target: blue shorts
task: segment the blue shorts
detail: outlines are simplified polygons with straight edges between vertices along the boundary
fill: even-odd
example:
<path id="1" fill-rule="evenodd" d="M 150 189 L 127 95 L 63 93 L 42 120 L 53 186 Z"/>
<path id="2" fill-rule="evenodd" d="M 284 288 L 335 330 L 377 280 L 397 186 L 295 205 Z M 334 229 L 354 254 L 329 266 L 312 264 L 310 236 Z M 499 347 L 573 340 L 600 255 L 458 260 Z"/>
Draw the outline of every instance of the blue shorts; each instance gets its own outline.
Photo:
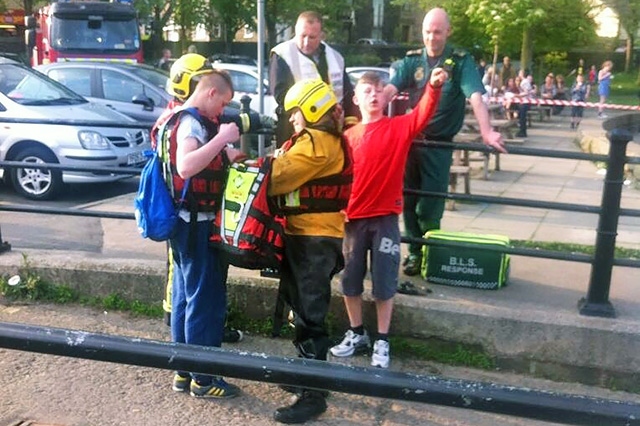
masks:
<path id="1" fill-rule="evenodd" d="M 367 255 L 370 251 L 370 265 L 371 279 L 373 284 L 372 293 L 376 300 L 389 300 L 395 295 L 397 289 L 400 260 L 400 235 L 398 215 L 388 215 L 369 218 L 352 220 L 345 224 L 345 236 L 343 242 L 343 252 L 345 260 L 345 267 L 341 279 L 342 291 L 345 296 L 360 296 L 364 291 L 363 281 L 367 272 Z"/>

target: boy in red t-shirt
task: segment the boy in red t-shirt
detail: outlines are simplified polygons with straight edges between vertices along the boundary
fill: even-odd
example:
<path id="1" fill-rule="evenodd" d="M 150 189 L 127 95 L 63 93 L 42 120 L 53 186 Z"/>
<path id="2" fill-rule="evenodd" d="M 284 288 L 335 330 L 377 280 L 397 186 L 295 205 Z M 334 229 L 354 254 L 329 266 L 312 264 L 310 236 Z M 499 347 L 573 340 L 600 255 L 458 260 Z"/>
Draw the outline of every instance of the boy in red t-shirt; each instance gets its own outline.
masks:
<path id="1" fill-rule="evenodd" d="M 365 73 L 356 83 L 354 101 L 359 106 L 362 116 L 362 122 L 345 131 L 344 135 L 353 151 L 354 163 L 354 177 L 351 194 L 346 212 L 347 219 L 343 248 L 346 263 L 342 278 L 342 289 L 350 325 L 341 343 L 331 348 L 332 355 L 340 357 L 350 356 L 371 347 L 369 337 L 363 327 L 362 314 L 363 281 L 367 270 L 367 252 L 371 252 L 371 273 L 377 316 L 377 332 L 372 358 L 371 365 L 386 368 L 389 364 L 389 350 L 388 335 L 393 305 L 393 298 L 396 293 L 400 260 L 400 242 L 399 215 L 402 211 L 403 173 L 409 149 L 414 139 L 435 113 L 441 92 L 441 88 L 449 75 L 441 68 L 435 68 L 432 73 L 421 99 L 411 113 L 391 118 L 384 116 L 386 104 L 382 82 L 376 73 Z"/>

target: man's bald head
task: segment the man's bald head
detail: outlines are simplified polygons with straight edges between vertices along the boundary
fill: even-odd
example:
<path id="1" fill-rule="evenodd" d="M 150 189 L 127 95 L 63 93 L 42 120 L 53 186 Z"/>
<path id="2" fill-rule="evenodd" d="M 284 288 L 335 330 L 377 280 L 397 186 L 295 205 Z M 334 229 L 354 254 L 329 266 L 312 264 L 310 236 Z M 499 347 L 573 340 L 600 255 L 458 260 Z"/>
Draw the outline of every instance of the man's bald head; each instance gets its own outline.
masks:
<path id="1" fill-rule="evenodd" d="M 429 57 L 437 57 L 442 54 L 446 45 L 447 39 L 450 34 L 450 23 L 448 15 L 444 9 L 440 8 L 434 8 L 427 13 L 424 18 L 422 31 L 423 41 Z"/>

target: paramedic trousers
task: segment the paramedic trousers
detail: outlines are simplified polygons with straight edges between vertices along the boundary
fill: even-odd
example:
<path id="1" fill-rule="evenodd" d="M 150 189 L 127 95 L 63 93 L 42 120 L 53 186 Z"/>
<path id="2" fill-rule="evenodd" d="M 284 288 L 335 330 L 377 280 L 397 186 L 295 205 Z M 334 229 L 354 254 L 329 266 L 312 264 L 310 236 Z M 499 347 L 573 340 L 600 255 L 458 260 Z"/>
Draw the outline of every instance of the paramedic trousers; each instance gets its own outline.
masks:
<path id="1" fill-rule="evenodd" d="M 285 253 L 280 273 L 282 297 L 294 312 L 295 337 L 294 344 L 300 356 L 306 358 L 326 360 L 329 346 L 329 340 L 325 322 L 331 297 L 331 278 L 344 267 L 344 259 L 342 253 L 342 238 L 311 236 L 299 236 L 285 235 Z"/>
<path id="2" fill-rule="evenodd" d="M 221 347 L 226 311 L 226 269 L 217 250 L 209 247 L 210 221 L 197 221 L 196 229 L 192 229 L 190 224 L 179 218 L 176 230 L 176 235 L 170 240 L 173 258 L 172 310 L 171 319 L 171 333 L 173 342 L 217 347 Z M 205 375 L 194 375 L 194 379 L 202 384 L 207 384 L 211 378 Z"/>
<path id="3" fill-rule="evenodd" d="M 413 143 L 409 153 L 405 169 L 404 188 L 425 191 L 440 192 L 447 193 L 449 184 L 449 172 L 452 162 L 452 149 L 447 149 L 421 146 Z M 445 198 L 409 194 L 405 194 L 403 202 L 403 219 L 406 237 L 422 238 L 428 230 L 440 229 L 440 222 L 445 208 Z M 422 244 L 409 244 L 409 254 L 421 256 Z M 442 138 L 435 139 L 427 137 L 426 139 L 442 141 Z"/>

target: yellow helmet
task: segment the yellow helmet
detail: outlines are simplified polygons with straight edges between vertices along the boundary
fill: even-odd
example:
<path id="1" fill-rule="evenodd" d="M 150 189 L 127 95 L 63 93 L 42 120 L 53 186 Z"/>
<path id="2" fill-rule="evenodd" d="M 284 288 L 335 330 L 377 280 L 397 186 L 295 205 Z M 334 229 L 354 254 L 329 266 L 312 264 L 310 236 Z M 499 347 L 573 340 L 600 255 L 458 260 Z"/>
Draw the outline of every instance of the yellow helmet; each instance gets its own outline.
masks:
<path id="1" fill-rule="evenodd" d="M 204 56 L 193 53 L 189 53 L 182 56 L 174 62 L 170 69 L 170 79 L 168 89 L 169 93 L 182 101 L 186 101 L 190 97 L 194 90 L 198 80 L 196 76 L 213 72 L 211 64 Z"/>
<path id="2" fill-rule="evenodd" d="M 315 123 L 321 119 L 321 117 L 337 104 L 337 100 L 330 86 L 321 80 L 317 79 L 311 80 L 303 80 L 296 83 L 289 89 L 285 97 L 284 106 L 286 111 L 289 111 L 296 107 L 300 109 L 305 119 L 309 123 Z"/>

